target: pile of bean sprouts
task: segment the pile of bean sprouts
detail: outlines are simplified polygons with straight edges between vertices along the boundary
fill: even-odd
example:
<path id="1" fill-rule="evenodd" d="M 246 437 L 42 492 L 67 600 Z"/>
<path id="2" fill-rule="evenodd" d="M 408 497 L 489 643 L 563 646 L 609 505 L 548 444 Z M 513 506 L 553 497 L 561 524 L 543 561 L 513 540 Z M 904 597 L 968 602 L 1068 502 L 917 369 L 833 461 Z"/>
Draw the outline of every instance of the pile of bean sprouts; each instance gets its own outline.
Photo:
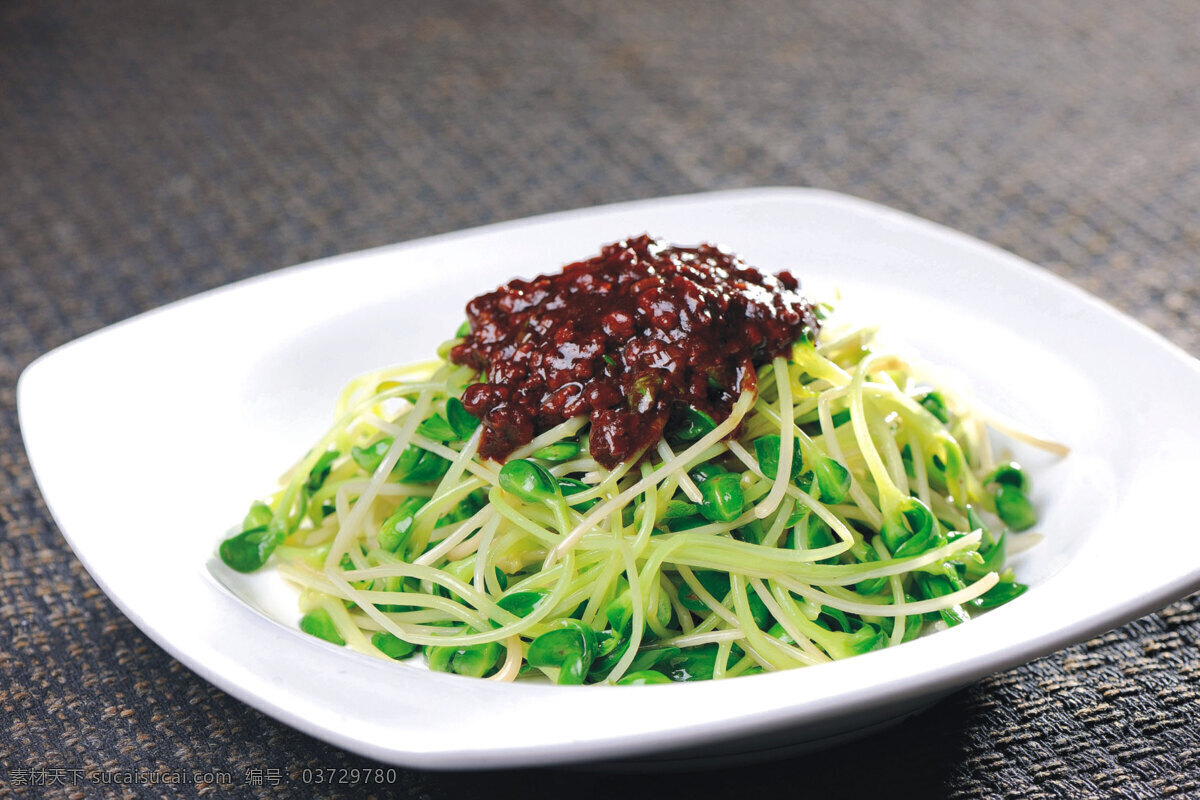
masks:
<path id="1" fill-rule="evenodd" d="M 220 548 L 226 564 L 248 571 L 267 563 L 301 589 L 302 630 L 382 658 L 421 658 L 434 669 L 506 681 L 533 674 L 563 683 L 643 683 L 720 678 L 817 664 L 895 645 L 1012 599 L 1024 591 L 1004 562 L 1014 551 L 1034 543 L 1032 508 L 1025 474 L 993 453 L 992 431 L 1062 454 L 1065 448 L 1022 432 L 970 399 L 931 382 L 931 373 L 912 359 L 877 345 L 873 328 L 850 328 L 816 342 L 805 340 L 758 370 L 756 389 L 744 391 L 723 421 L 693 413 L 640 456 L 607 471 L 587 454 L 587 417 L 575 418 L 542 433 L 501 464 L 476 456 L 481 429 L 457 399 L 480 375 L 444 360 L 376 371 L 351 381 L 338 400 L 335 424 Z"/>

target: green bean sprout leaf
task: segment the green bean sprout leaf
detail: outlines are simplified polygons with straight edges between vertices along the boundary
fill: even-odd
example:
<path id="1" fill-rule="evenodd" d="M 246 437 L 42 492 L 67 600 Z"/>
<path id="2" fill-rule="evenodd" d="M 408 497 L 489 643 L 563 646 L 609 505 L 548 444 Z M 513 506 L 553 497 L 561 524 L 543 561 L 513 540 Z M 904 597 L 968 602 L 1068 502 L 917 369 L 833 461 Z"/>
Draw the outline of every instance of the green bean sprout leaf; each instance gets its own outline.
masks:
<path id="1" fill-rule="evenodd" d="M 330 473 L 334 462 L 341 455 L 335 449 L 322 454 L 310 471 L 304 489 L 311 495 L 318 491 L 323 485 Z"/>
<path id="2" fill-rule="evenodd" d="M 753 519 L 748 524 L 738 528 L 733 531 L 734 538 L 738 540 L 755 544 L 761 544 L 766 536 L 766 531 L 761 520 Z"/>
<path id="3" fill-rule="evenodd" d="M 645 650 L 639 653 L 630 664 L 629 672 L 638 672 L 652 669 L 657 665 L 674 657 L 681 652 L 680 648 L 669 646 Z"/>
<path id="4" fill-rule="evenodd" d="M 914 573 L 916 585 L 921 595 L 926 599 L 934 599 L 954 592 L 957 588 L 948 576 L 942 575 L 922 573 Z M 941 610 L 938 613 L 947 626 L 953 626 L 969 621 L 970 617 L 960 605 L 955 605 L 949 608 Z"/>
<path id="5" fill-rule="evenodd" d="M 628 640 L 624 640 L 619 635 L 610 630 L 606 630 L 595 634 L 596 640 L 596 656 L 597 660 L 603 657 L 608 656 L 619 649 L 622 642 Z"/>
<path id="6" fill-rule="evenodd" d="M 667 502 L 661 514 L 661 519 L 666 520 L 672 520 L 695 515 L 699 509 L 698 505 L 685 501 L 673 499 Z"/>
<path id="7" fill-rule="evenodd" d="M 372 645 L 390 658 L 399 660 L 408 657 L 416 650 L 416 646 L 399 638 L 388 632 L 381 631 L 373 634 L 371 638 Z"/>
<path id="8" fill-rule="evenodd" d="M 431 671 L 446 672 L 451 672 L 450 663 L 455 652 L 455 648 L 448 646 L 427 646 L 423 648 L 427 665 Z"/>
<path id="9" fill-rule="evenodd" d="M 939 391 L 932 390 L 924 393 L 917 398 L 918 402 L 928 411 L 942 423 L 946 425 L 949 421 L 949 414 L 943 397 Z"/>
<path id="10" fill-rule="evenodd" d="M 351 450 L 351 457 L 359 467 L 369 474 L 373 474 L 385 457 L 393 442 L 392 437 L 384 437 L 364 447 L 354 446 Z"/>
<path id="11" fill-rule="evenodd" d="M 628 650 L 630 643 L 630 639 L 607 631 L 597 635 L 597 653 L 588 674 L 588 680 L 592 682 L 602 681 L 609 675 Z"/>
<path id="12" fill-rule="evenodd" d="M 414 446 L 407 449 L 406 453 L 416 449 L 420 454 L 415 465 L 406 471 L 401 469 L 405 459 L 403 454 L 393 474 L 402 483 L 427 483 L 439 480 L 445 475 L 451 465 L 450 461 L 431 452 L 422 450 Z"/>
<path id="13" fill-rule="evenodd" d="M 243 531 L 267 527 L 273 518 L 273 513 L 268 505 L 257 501 L 252 504 L 250 509 L 245 516 L 241 527 Z"/>
<path id="14" fill-rule="evenodd" d="M 458 441 L 460 437 L 457 432 L 444 416 L 436 414 L 424 420 L 416 429 L 416 433 L 438 442 Z"/>
<path id="15" fill-rule="evenodd" d="M 824 503 L 829 504 L 841 503 L 848 494 L 851 483 L 851 478 L 849 472 L 843 465 L 831 458 L 822 458 L 811 467 L 819 489 L 819 500 Z"/>
<path id="16" fill-rule="evenodd" d="M 269 531 L 278 536 L 281 540 L 298 530 L 304 514 L 304 508 L 307 504 L 307 496 L 302 490 L 299 494 L 300 508 L 296 513 L 282 514 L 274 514 L 267 526 Z"/>
<path id="17" fill-rule="evenodd" d="M 862 654 L 886 647 L 888 638 L 882 629 L 869 623 L 865 623 L 854 632 L 834 631 L 828 632 L 813 640 L 834 659 L 841 659 Z"/>
<path id="18" fill-rule="evenodd" d="M 497 642 L 489 642 L 466 647 L 442 646 L 428 646 L 424 648 L 428 665 L 431 670 L 454 673 L 470 677 L 484 677 L 495 668 L 503 653 L 503 647 Z"/>
<path id="19" fill-rule="evenodd" d="M 590 488 L 588 485 L 577 479 L 566 477 L 559 477 L 557 481 L 560 491 L 565 496 L 569 496 L 583 492 Z"/>
<path id="20" fill-rule="evenodd" d="M 480 420 L 468 412 L 458 398 L 452 397 L 446 401 L 446 416 L 449 424 L 455 432 L 458 440 L 468 440 L 480 424 Z"/>
<path id="21" fill-rule="evenodd" d="M 560 670 L 558 680 L 560 684 L 581 684 L 595 655 L 595 635 L 591 629 L 575 620 L 567 619 L 560 622 L 564 627 L 544 633 L 532 641 L 526 657 L 531 665 L 543 668 L 556 668 Z"/>
<path id="22" fill-rule="evenodd" d="M 489 642 L 465 648 L 460 648 L 454 655 L 451 661 L 451 669 L 458 674 L 470 677 L 483 677 L 493 670 L 503 653 L 503 648 L 499 643 Z"/>
<path id="23" fill-rule="evenodd" d="M 262 567 L 281 540 L 284 535 L 271 532 L 268 527 L 263 526 L 244 531 L 223 541 L 219 548 L 219 554 L 223 562 L 236 571 L 246 573 L 252 572 Z"/>
<path id="24" fill-rule="evenodd" d="M 554 513 L 556 525 L 562 535 L 566 537 L 570 524 L 568 517 L 569 509 L 558 481 L 545 467 L 530 459 L 514 459 L 505 463 L 499 474 L 499 485 L 506 492 L 525 502 L 546 504 Z M 632 515 L 632 507 L 625 507 L 629 511 Z"/>
<path id="25" fill-rule="evenodd" d="M 426 454 L 426 451 L 414 445 L 409 445 L 401 454 L 391 472 L 391 476 L 401 480 L 406 477 L 416 469 Z"/>
<path id="26" fill-rule="evenodd" d="M 1027 585 L 1013 581 L 1007 582 L 1001 581 L 971 603 L 979 609 L 990 609 L 998 607 L 1010 601 L 1023 594 L 1028 589 Z"/>
<path id="27" fill-rule="evenodd" d="M 949 434 L 940 438 L 942 458 L 942 475 L 954 501 L 961 507 L 965 505 L 967 500 L 967 489 L 964 474 L 966 468 L 965 461 L 961 446 Z"/>
<path id="28" fill-rule="evenodd" d="M 689 475 L 695 483 L 699 484 L 704 482 L 717 475 L 723 474 L 727 474 L 729 471 L 719 464 L 712 462 L 704 462 L 695 466 L 689 471 Z"/>
<path id="29" fill-rule="evenodd" d="M 300 630 L 311 635 L 336 645 L 345 646 L 345 640 L 340 634 L 329 612 L 322 607 L 309 612 L 302 617 L 299 624 Z"/>
<path id="30" fill-rule="evenodd" d="M 629 673 L 616 682 L 616 685 L 626 686 L 635 685 L 646 685 L 672 683 L 673 681 L 667 676 L 660 672 L 651 670 L 643 670 Z"/>
<path id="31" fill-rule="evenodd" d="M 390 475 L 402 481 L 411 483 L 435 480 L 445 474 L 450 462 L 411 444 L 401 454 Z M 394 441 L 392 437 L 384 437 L 364 447 L 354 446 L 351 450 L 351 457 L 359 467 L 369 474 L 373 474 L 382 462 Z"/>
<path id="32" fill-rule="evenodd" d="M 429 501 L 423 497 L 408 497 L 401 501 L 394 512 L 385 521 L 381 527 L 377 537 L 379 545 L 383 550 L 394 553 L 399 551 L 407 542 L 412 531 L 417 512 Z"/>
<path id="33" fill-rule="evenodd" d="M 668 530 L 672 532 L 679 532 L 705 526 L 711 522 L 699 514 L 671 519 L 666 521 Z"/>
<path id="34" fill-rule="evenodd" d="M 909 615 L 905 617 L 905 627 L 901 637 L 901 643 L 912 641 L 920 636 L 924 628 L 924 619 L 919 615 Z M 892 630 L 887 631 L 890 638 Z M 891 618 L 894 627 L 895 619 Z"/>
<path id="35" fill-rule="evenodd" d="M 885 544 L 890 552 L 895 553 L 904 542 L 914 537 L 923 543 L 933 530 L 935 519 L 931 511 L 917 498 L 907 498 L 896 513 L 885 519 L 881 532 Z"/>
<path id="36" fill-rule="evenodd" d="M 861 629 L 850 635 L 856 637 L 851 647 L 852 651 L 855 655 L 882 649 L 887 646 L 888 637 L 879 627 L 866 622 Z"/>
<path id="37" fill-rule="evenodd" d="M 924 627 L 924 616 L 919 615 L 905 615 L 904 630 L 901 638 L 901 642 L 911 641 L 919 637 Z M 869 620 L 879 628 L 889 639 L 892 636 L 897 617 L 874 617 Z M 918 599 L 908 595 L 907 602 L 914 602 Z"/>
<path id="38" fill-rule="evenodd" d="M 499 483 L 502 489 L 522 501 L 532 503 L 540 503 L 563 496 L 557 480 L 542 466 L 528 459 L 514 459 L 505 463 L 499 474 Z"/>
<path id="39" fill-rule="evenodd" d="M 671 680 L 678 682 L 708 680 L 712 679 L 718 652 L 716 643 L 694 647 L 683 648 L 678 654 L 666 659 L 665 664 L 666 673 Z"/>
<path id="40" fill-rule="evenodd" d="M 724 473 L 709 478 L 698 486 L 702 497 L 700 512 L 706 519 L 716 522 L 730 522 L 737 519 L 742 513 L 745 501 L 738 474 Z"/>
<path id="41" fill-rule="evenodd" d="M 913 461 L 912 451 L 909 444 L 905 444 L 900 450 L 901 460 L 906 474 L 909 479 L 916 479 L 916 470 Z"/>
<path id="42" fill-rule="evenodd" d="M 849 619 L 845 613 L 838 609 L 827 606 L 822 606 L 821 613 L 816 622 L 827 630 L 841 632 L 851 633 L 861 626 L 851 626 Z"/>
<path id="43" fill-rule="evenodd" d="M 579 443 L 571 440 L 564 440 L 544 447 L 534 452 L 530 457 L 554 463 L 565 462 L 577 456 L 581 449 Z"/>
<path id="44" fill-rule="evenodd" d="M 963 555 L 962 562 L 964 577 L 970 580 L 977 580 L 992 572 L 999 572 L 1003 570 L 1007 554 L 1007 533 L 1002 530 L 1000 536 L 986 546 L 982 544 L 977 551 L 971 551 Z"/>
<path id="45" fill-rule="evenodd" d="M 556 480 L 563 496 L 568 498 L 581 492 L 587 491 L 591 487 L 579 480 L 567 477 L 561 477 Z M 591 499 L 571 501 L 569 498 L 567 504 L 585 513 L 599 502 L 599 498 L 589 498 Z"/>
<path id="46" fill-rule="evenodd" d="M 543 590 L 517 592 L 503 597 L 496 602 L 498 606 L 518 617 L 524 617 L 531 613 L 543 599 L 547 596 L 548 592 Z"/>
<path id="47" fill-rule="evenodd" d="M 560 685 L 579 685 L 584 683 L 591 665 L 581 654 L 573 654 L 564 660 L 560 666 L 556 683 Z"/>
<path id="48" fill-rule="evenodd" d="M 969 531 L 973 531 L 978 530 L 982 531 L 981 546 L 981 550 L 989 548 L 993 545 L 994 538 L 990 530 L 979 515 L 973 505 L 968 505 L 966 511 Z"/>
<path id="49" fill-rule="evenodd" d="M 682 421 L 670 431 L 673 438 L 681 442 L 692 442 L 699 439 L 716 428 L 716 422 L 711 416 L 703 411 L 689 406 L 684 410 Z"/>
<path id="50" fill-rule="evenodd" d="M 470 323 L 464 320 L 457 330 L 455 336 L 457 338 L 464 338 L 470 334 Z"/>
<path id="51" fill-rule="evenodd" d="M 815 514 L 808 514 L 802 532 L 803 537 L 802 544 L 802 549 L 816 549 L 834 545 L 836 541 L 831 528 L 825 520 Z"/>
<path id="52" fill-rule="evenodd" d="M 889 582 L 887 577 L 877 577 L 855 584 L 855 591 L 860 594 L 867 595 L 879 594 L 889 588 Z M 874 562 L 880 560 L 878 553 L 871 546 L 862 546 L 861 551 L 854 550 L 854 557 L 861 563 Z"/>
<path id="53" fill-rule="evenodd" d="M 796 503 L 791 510 L 788 518 L 785 523 L 785 529 L 789 529 L 798 525 L 810 515 L 811 511 L 809 507 L 799 503 Z"/>
<path id="54" fill-rule="evenodd" d="M 628 634 L 633 616 L 633 609 L 631 592 L 626 588 L 605 609 L 605 616 L 615 634 L 624 635 Z M 671 623 L 672 611 L 669 599 L 661 589 L 657 587 L 652 592 L 651 603 L 647 604 L 645 611 L 648 614 L 653 613 L 658 624 L 663 627 L 667 627 Z"/>
<path id="55" fill-rule="evenodd" d="M 915 556 L 945 544 L 945 537 L 940 534 L 937 525 L 931 525 L 922 529 L 905 540 L 892 552 L 893 558 L 906 558 Z"/>
<path id="56" fill-rule="evenodd" d="M 605 616 L 614 632 L 620 635 L 627 635 L 632 618 L 632 601 L 629 591 L 625 590 L 612 601 L 605 609 Z"/>
<path id="57" fill-rule="evenodd" d="M 794 638 L 778 623 L 776 623 L 766 632 L 771 636 L 778 639 L 786 644 L 792 645 L 796 644 Z"/>
<path id="58" fill-rule="evenodd" d="M 766 605 L 756 591 L 752 589 L 748 594 L 748 604 L 751 615 L 757 627 L 761 630 L 766 630 L 770 627 L 774 620 Z"/>
<path id="59" fill-rule="evenodd" d="M 727 573 L 708 570 L 695 570 L 694 575 L 703 588 L 707 591 L 719 602 L 727 596 L 730 590 L 730 581 Z M 684 607 L 690 610 L 704 612 L 710 611 L 708 607 L 688 584 L 682 584 L 679 589 L 679 600 Z"/>
<path id="60" fill-rule="evenodd" d="M 811 469 L 802 473 L 794 482 L 799 489 L 809 495 L 813 495 L 813 486 L 815 482 L 815 476 Z"/>
<path id="61" fill-rule="evenodd" d="M 1021 489 L 1001 482 L 995 493 L 995 501 L 997 516 L 1011 529 L 1015 531 L 1024 531 L 1036 524 L 1037 520 L 1037 514 L 1032 504 Z"/>
<path id="62" fill-rule="evenodd" d="M 764 476 L 773 480 L 778 473 L 781 444 L 781 437 L 777 435 L 767 435 L 754 440 L 755 455 Z M 790 474 L 790 480 L 796 480 L 803 471 L 803 461 L 800 450 L 799 438 L 793 437 L 794 441 Z"/>
<path id="63" fill-rule="evenodd" d="M 1015 462 L 1009 462 L 998 466 L 983 479 L 984 486 L 995 484 L 1011 486 L 1025 492 L 1029 489 L 1027 477 L 1023 469 Z"/>

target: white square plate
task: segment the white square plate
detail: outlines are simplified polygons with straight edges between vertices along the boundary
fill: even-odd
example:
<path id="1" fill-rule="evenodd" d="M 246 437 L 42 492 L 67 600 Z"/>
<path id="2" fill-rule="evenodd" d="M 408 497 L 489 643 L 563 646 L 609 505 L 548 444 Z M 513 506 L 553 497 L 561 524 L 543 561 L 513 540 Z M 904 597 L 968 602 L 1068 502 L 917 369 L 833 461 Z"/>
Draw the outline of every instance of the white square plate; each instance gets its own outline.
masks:
<path id="1" fill-rule="evenodd" d="M 972 681 L 1126 622 L 1200 588 L 1200 543 L 1190 506 L 1200 468 L 1200 370 L 1194 359 L 1087 294 L 1010 254 L 928 222 L 853 198 L 804 189 L 761 189 L 645 201 L 539 217 L 333 258 L 234 284 L 139 316 L 59 348 L 30 365 L 19 382 L 19 413 L 28 453 L 48 506 L 69 543 L 98 583 L 130 619 L 167 651 L 218 687 L 289 725 L 352 751 L 393 764 L 425 768 L 489 768 L 676 754 L 709 756 L 821 743 L 894 720 Z M 278 612 L 278 579 L 268 573 L 235 584 L 208 564 L 221 537 L 330 423 L 334 398 L 345 380 L 372 368 L 427 358 L 459 326 L 466 300 L 515 276 L 531 277 L 596 253 L 602 244 L 647 231 L 677 243 L 717 242 L 766 272 L 790 269 L 816 297 L 835 284 L 864 311 L 929 357 L 964 374 L 990 405 L 1073 447 L 1064 461 L 1029 455 L 1045 541 L 1016 562 L 1019 578 L 1033 586 L 1025 596 L 971 623 L 898 647 L 827 665 L 726 681 L 635 687 L 569 687 L 497 684 L 387 663 L 325 644 L 294 629 L 296 610 Z"/>

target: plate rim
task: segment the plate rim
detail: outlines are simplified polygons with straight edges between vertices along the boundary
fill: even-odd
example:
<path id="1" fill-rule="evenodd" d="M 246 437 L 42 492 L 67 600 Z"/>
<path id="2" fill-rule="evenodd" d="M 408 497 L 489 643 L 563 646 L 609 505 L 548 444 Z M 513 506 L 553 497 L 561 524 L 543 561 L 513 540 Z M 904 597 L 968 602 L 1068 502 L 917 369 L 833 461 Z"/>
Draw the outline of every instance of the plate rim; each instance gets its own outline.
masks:
<path id="1" fill-rule="evenodd" d="M 1107 319 L 1177 359 L 1182 366 L 1200 374 L 1200 363 L 1177 345 L 1072 283 L 1013 254 L 961 232 L 899 210 L 829 190 L 798 187 L 763 187 L 652 198 L 565 211 L 496 223 L 313 260 L 250 277 L 171 302 L 87 334 L 44 353 L 24 368 L 17 382 L 17 411 L 30 464 L 45 503 L 61 534 L 107 597 L 149 638 L 198 675 L 243 702 L 295 728 L 330 743 L 385 762 L 423 768 L 445 769 L 513 767 L 578 762 L 619 756 L 639 747 L 663 748 L 659 733 L 635 734 L 548 750 L 540 746 L 536 752 L 478 751 L 466 757 L 457 751 L 403 752 L 384 746 L 376 747 L 331 730 L 264 698 L 209 664 L 197 663 L 190 649 L 152 624 L 82 556 L 74 538 L 61 521 L 44 482 L 43 450 L 36 455 L 24 428 L 40 381 L 63 356 L 84 344 L 213 297 L 262 282 L 283 280 L 342 261 L 373 258 L 421 247 L 436 247 L 448 241 L 495 234 L 536 224 L 551 224 L 602 213 L 701 201 L 798 199 L 838 206 L 913 228 L 923 236 L 935 236 L 976 250 L 991 260 L 1001 259 L 1032 280 L 1043 281 L 1105 315 Z M 739 722 L 727 717 L 722 723 L 736 728 L 735 736 L 774 725 L 797 725 L 876 705 L 880 696 L 926 692 L 957 686 L 1048 653 L 1141 616 L 1200 587 L 1199 564 L 1193 570 L 1125 604 L 1104 609 L 1076 625 L 1018 643 L 1002 659 L 988 653 L 953 661 L 918 682 L 908 678 L 896 687 L 885 681 L 873 684 L 873 693 L 854 702 L 844 700 L 814 712 L 811 704 L 768 719 L 758 712 Z M 707 744 L 727 738 L 728 730 L 716 733 L 701 726 L 675 733 L 684 746 Z M 696 693 L 697 683 L 661 688 Z M 470 681 L 456 676 L 434 676 L 435 680 Z M 272 624 L 249 611 L 251 617 Z M 872 653 L 852 661 L 872 658 Z"/>

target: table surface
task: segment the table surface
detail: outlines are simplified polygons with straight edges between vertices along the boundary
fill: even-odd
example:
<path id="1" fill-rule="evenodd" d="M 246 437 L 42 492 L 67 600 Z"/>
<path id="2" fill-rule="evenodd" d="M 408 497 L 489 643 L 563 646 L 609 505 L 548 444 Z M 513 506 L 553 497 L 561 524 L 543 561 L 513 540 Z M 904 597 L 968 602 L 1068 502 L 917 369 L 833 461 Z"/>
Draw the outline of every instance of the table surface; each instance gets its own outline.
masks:
<path id="1" fill-rule="evenodd" d="M 280 725 L 207 684 L 153 645 L 103 595 L 59 536 L 30 473 L 14 408 L 16 377 L 33 358 L 80 335 L 201 290 L 318 257 L 544 212 L 703 190 L 770 185 L 818 186 L 871 199 L 959 229 L 1038 263 L 1132 315 L 1193 354 L 1200 353 L 1200 136 L 1200 28 L 1194 4 L 703 3 L 158 3 L 12 2 L 0 5 L 0 704 L 0 797 L 192 797 L 198 787 L 87 784 L 182 770 L 225 770 L 234 783 L 198 788 L 205 796 L 470 798 L 520 796 L 743 796 L 799 788 L 812 797 L 1200 797 L 1200 597 L 1193 596 L 1111 633 L 982 681 L 888 732 L 818 754 L 744 768 L 685 774 L 628 776 L 567 771 L 437 774 L 401 770 L 395 785 L 306 786 L 301 772 L 377 766 Z"/>

